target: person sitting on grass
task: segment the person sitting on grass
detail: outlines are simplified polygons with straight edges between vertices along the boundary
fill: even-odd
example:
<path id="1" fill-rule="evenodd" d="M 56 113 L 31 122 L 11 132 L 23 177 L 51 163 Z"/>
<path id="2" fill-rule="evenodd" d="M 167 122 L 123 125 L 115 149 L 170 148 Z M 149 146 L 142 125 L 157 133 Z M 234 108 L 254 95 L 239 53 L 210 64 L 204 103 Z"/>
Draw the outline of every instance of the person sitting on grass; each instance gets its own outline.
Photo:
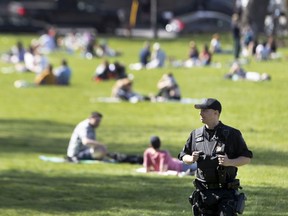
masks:
<path id="1" fill-rule="evenodd" d="M 150 98 L 146 96 L 141 95 L 133 91 L 133 81 L 131 78 L 127 77 L 128 78 L 118 79 L 112 89 L 112 97 L 115 98 L 119 99 L 123 101 L 128 101 L 133 103 L 137 103 L 137 102 L 146 100 L 150 100 Z"/>
<path id="2" fill-rule="evenodd" d="M 209 48 L 207 44 L 205 44 L 202 51 L 199 54 L 199 58 L 201 66 L 207 66 L 211 64 L 212 58 L 212 54 L 209 50 Z"/>
<path id="3" fill-rule="evenodd" d="M 97 82 L 110 80 L 112 79 L 116 79 L 116 80 L 120 79 L 127 78 L 127 75 L 125 66 L 118 61 L 116 61 L 113 63 L 109 63 L 109 61 L 107 60 L 103 60 L 103 62 L 99 65 L 97 66 L 94 74 L 92 78 L 94 80 Z"/>
<path id="4" fill-rule="evenodd" d="M 143 162 L 143 157 L 141 156 L 131 154 L 127 154 L 116 152 L 108 152 L 106 145 L 97 140 L 96 133 L 95 129 L 99 127 L 102 120 L 103 116 L 100 112 L 96 111 L 91 113 L 91 115 L 86 119 L 77 124 L 71 136 L 67 150 L 67 156 L 66 158 L 68 162 L 72 162 L 76 163 L 80 161 L 87 160 L 96 160 L 117 162 L 121 163 L 142 164 Z"/>
<path id="5" fill-rule="evenodd" d="M 36 76 L 35 80 L 35 84 L 38 85 L 56 85 L 57 83 L 57 81 L 55 75 L 53 73 L 53 65 L 51 64 L 49 64 L 47 68 L 40 74 Z"/>
<path id="6" fill-rule="evenodd" d="M 118 61 L 114 61 L 116 62 L 110 64 L 108 60 L 104 60 L 103 63 L 97 66 L 95 73 L 93 77 L 93 78 L 96 82 L 105 81 L 112 79 L 122 79 L 127 77 L 126 70 L 125 66 L 119 62 Z"/>
<path id="7" fill-rule="evenodd" d="M 166 59 L 166 54 L 164 50 L 160 47 L 160 43 L 154 43 L 153 45 L 153 49 L 151 55 L 151 61 L 146 64 L 146 68 L 149 69 L 160 68 L 164 67 Z"/>
<path id="8" fill-rule="evenodd" d="M 220 39 L 220 35 L 217 33 L 216 33 L 212 35 L 212 38 L 210 42 L 210 49 L 211 53 L 221 53 L 222 51 L 222 49 Z"/>
<path id="9" fill-rule="evenodd" d="M 157 85 L 157 89 L 158 87 L 159 91 L 155 98 L 156 101 L 160 101 L 175 100 L 179 101 L 181 98 L 181 94 L 179 86 L 173 74 L 171 73 L 167 73 L 169 74 L 164 74 L 158 82 Z"/>
<path id="10" fill-rule="evenodd" d="M 93 79 L 97 82 L 104 81 L 104 80 L 108 80 L 110 79 L 112 75 L 111 75 L 112 73 L 109 67 L 110 64 L 108 60 L 104 59 L 106 60 L 103 60 L 101 64 L 99 64 L 96 68 L 95 73 L 92 78 Z"/>
<path id="11" fill-rule="evenodd" d="M 173 57 L 169 57 L 170 63 L 173 67 L 182 67 L 191 68 L 196 66 L 200 66 L 199 55 L 199 51 L 196 42 L 192 40 L 192 41 L 189 42 L 189 48 L 188 55 L 188 59 L 184 60 L 178 60 Z"/>
<path id="12" fill-rule="evenodd" d="M 157 136 L 152 136 L 150 139 L 150 146 L 144 151 L 143 158 L 143 165 L 146 170 L 146 172 L 158 172 L 162 173 L 171 170 L 177 171 L 178 173 L 183 172 L 190 174 L 194 173 L 194 172 L 197 168 L 196 162 L 195 164 L 189 165 L 186 164 L 176 158 L 173 158 L 167 150 L 160 150 L 161 145 L 161 141 L 159 137 Z"/>
<path id="13" fill-rule="evenodd" d="M 71 136 L 68 147 L 67 152 L 67 157 L 68 161 L 72 162 L 76 162 L 80 160 L 102 160 L 106 156 L 107 152 L 107 147 L 101 142 L 97 141 L 95 129 L 99 127 L 103 117 L 102 113 L 95 111 L 97 112 L 92 112 L 90 116 L 86 119 L 77 124 Z"/>
<path id="14" fill-rule="evenodd" d="M 69 67 L 66 59 L 63 59 L 61 62 L 61 66 L 55 69 L 54 74 L 57 80 L 57 84 L 60 85 L 69 85 L 70 83 L 71 76 L 72 72 L 70 67 Z"/>
<path id="15" fill-rule="evenodd" d="M 133 63 L 129 65 L 129 69 L 132 70 L 138 70 L 145 69 L 147 64 L 149 63 L 151 57 L 151 53 L 150 42 L 146 41 L 145 40 L 144 47 L 140 50 L 139 55 L 139 62 L 137 63 Z"/>

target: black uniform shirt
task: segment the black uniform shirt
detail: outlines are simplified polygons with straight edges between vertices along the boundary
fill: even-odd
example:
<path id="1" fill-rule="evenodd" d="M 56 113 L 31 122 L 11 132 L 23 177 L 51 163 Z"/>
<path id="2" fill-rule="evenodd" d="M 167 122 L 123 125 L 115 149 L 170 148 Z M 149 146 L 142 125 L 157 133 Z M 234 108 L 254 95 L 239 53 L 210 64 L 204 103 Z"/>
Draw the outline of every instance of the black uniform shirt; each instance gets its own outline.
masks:
<path id="1" fill-rule="evenodd" d="M 215 136 L 217 136 L 226 144 L 225 148 L 225 152 L 228 156 L 229 159 L 234 159 L 240 156 L 242 156 L 252 158 L 253 156 L 252 152 L 249 150 L 244 140 L 240 131 L 234 128 L 225 125 L 221 122 L 220 122 L 215 129 L 216 129 L 215 134 Z M 186 155 L 192 155 L 192 152 L 202 150 L 200 149 L 193 149 L 192 144 L 194 139 L 195 142 L 195 131 L 197 130 L 193 130 L 190 134 L 183 149 L 179 154 L 178 158 L 182 161 L 183 156 Z M 227 128 L 229 130 L 229 134 L 228 134 L 227 138 L 224 138 L 225 135 L 221 132 Z M 207 137 L 208 133 L 203 131 L 203 137 Z M 203 152 L 210 155 L 212 154 L 207 152 Z M 209 138 L 213 139 L 213 136 Z M 227 140 L 222 140 L 225 139 Z"/>
<path id="2" fill-rule="evenodd" d="M 234 128 L 227 126 L 220 122 L 215 128 L 214 130 L 206 130 L 205 126 L 199 129 L 194 130 L 191 132 L 183 149 L 179 154 L 178 157 L 181 161 L 184 155 L 192 155 L 192 151 L 202 151 L 206 155 L 211 156 L 215 156 L 215 152 L 218 145 L 222 143 L 225 144 L 224 149 L 224 153 L 226 153 L 229 159 L 233 159 L 237 158 L 241 156 L 252 158 L 253 156 L 252 152 L 248 148 L 244 140 L 240 131 Z M 237 173 L 237 167 L 225 167 L 229 174 L 229 179 L 231 180 L 235 178 Z M 216 171 L 218 162 L 217 162 L 208 168 Z M 200 171 L 195 175 L 204 181 L 206 181 L 205 177 L 197 175 L 201 172 Z"/>

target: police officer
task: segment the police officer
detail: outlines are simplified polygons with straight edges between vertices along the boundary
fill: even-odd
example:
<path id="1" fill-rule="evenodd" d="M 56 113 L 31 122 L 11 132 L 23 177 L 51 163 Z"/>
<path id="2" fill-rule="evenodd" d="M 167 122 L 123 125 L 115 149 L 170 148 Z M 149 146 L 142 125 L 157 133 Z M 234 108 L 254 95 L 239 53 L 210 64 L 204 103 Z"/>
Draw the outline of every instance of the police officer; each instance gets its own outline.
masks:
<path id="1" fill-rule="evenodd" d="M 189 198 L 194 215 L 209 216 L 207 215 L 233 216 L 243 212 L 245 197 L 243 193 L 239 193 L 240 183 L 236 178 L 237 172 L 237 167 L 248 164 L 253 156 L 252 152 L 248 149 L 240 131 L 229 126 L 223 124 L 219 119 L 222 109 L 221 103 L 217 100 L 212 98 L 208 98 L 201 103 L 194 106 L 196 109 L 200 109 L 200 118 L 204 126 L 192 131 L 182 151 L 179 153 L 178 158 L 187 164 L 191 164 L 197 162 L 197 166 L 196 177 L 193 183 L 196 189 Z"/>

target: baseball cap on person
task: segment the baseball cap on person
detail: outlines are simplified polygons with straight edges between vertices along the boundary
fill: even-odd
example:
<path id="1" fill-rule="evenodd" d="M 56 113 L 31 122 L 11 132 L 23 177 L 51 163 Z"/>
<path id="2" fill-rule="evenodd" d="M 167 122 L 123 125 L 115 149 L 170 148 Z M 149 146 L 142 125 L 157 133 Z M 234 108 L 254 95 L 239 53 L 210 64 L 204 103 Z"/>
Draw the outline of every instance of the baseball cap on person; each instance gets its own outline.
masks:
<path id="1" fill-rule="evenodd" d="M 218 110 L 220 114 L 222 110 L 222 108 L 221 103 L 216 99 L 212 98 L 208 98 L 203 101 L 203 102 L 199 104 L 195 104 L 194 107 L 197 109 L 209 109 Z"/>
<path id="2" fill-rule="evenodd" d="M 151 136 L 150 141 L 150 142 L 153 148 L 158 149 L 160 148 L 161 142 L 159 137 L 157 136 Z"/>

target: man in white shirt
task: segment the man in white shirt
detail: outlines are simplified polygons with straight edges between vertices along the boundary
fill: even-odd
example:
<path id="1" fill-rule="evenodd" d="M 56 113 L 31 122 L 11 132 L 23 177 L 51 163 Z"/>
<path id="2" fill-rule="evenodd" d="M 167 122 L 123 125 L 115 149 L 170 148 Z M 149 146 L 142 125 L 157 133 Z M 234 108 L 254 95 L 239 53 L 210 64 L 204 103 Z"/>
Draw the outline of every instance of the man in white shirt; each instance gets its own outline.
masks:
<path id="1" fill-rule="evenodd" d="M 75 128 L 70 139 L 67 151 L 67 155 L 69 160 L 74 162 L 80 160 L 100 160 L 105 157 L 107 153 L 107 149 L 105 145 L 96 140 L 96 133 L 95 129 L 99 127 L 103 116 L 100 112 L 92 112 L 90 116 L 86 119 L 79 123 Z"/>

